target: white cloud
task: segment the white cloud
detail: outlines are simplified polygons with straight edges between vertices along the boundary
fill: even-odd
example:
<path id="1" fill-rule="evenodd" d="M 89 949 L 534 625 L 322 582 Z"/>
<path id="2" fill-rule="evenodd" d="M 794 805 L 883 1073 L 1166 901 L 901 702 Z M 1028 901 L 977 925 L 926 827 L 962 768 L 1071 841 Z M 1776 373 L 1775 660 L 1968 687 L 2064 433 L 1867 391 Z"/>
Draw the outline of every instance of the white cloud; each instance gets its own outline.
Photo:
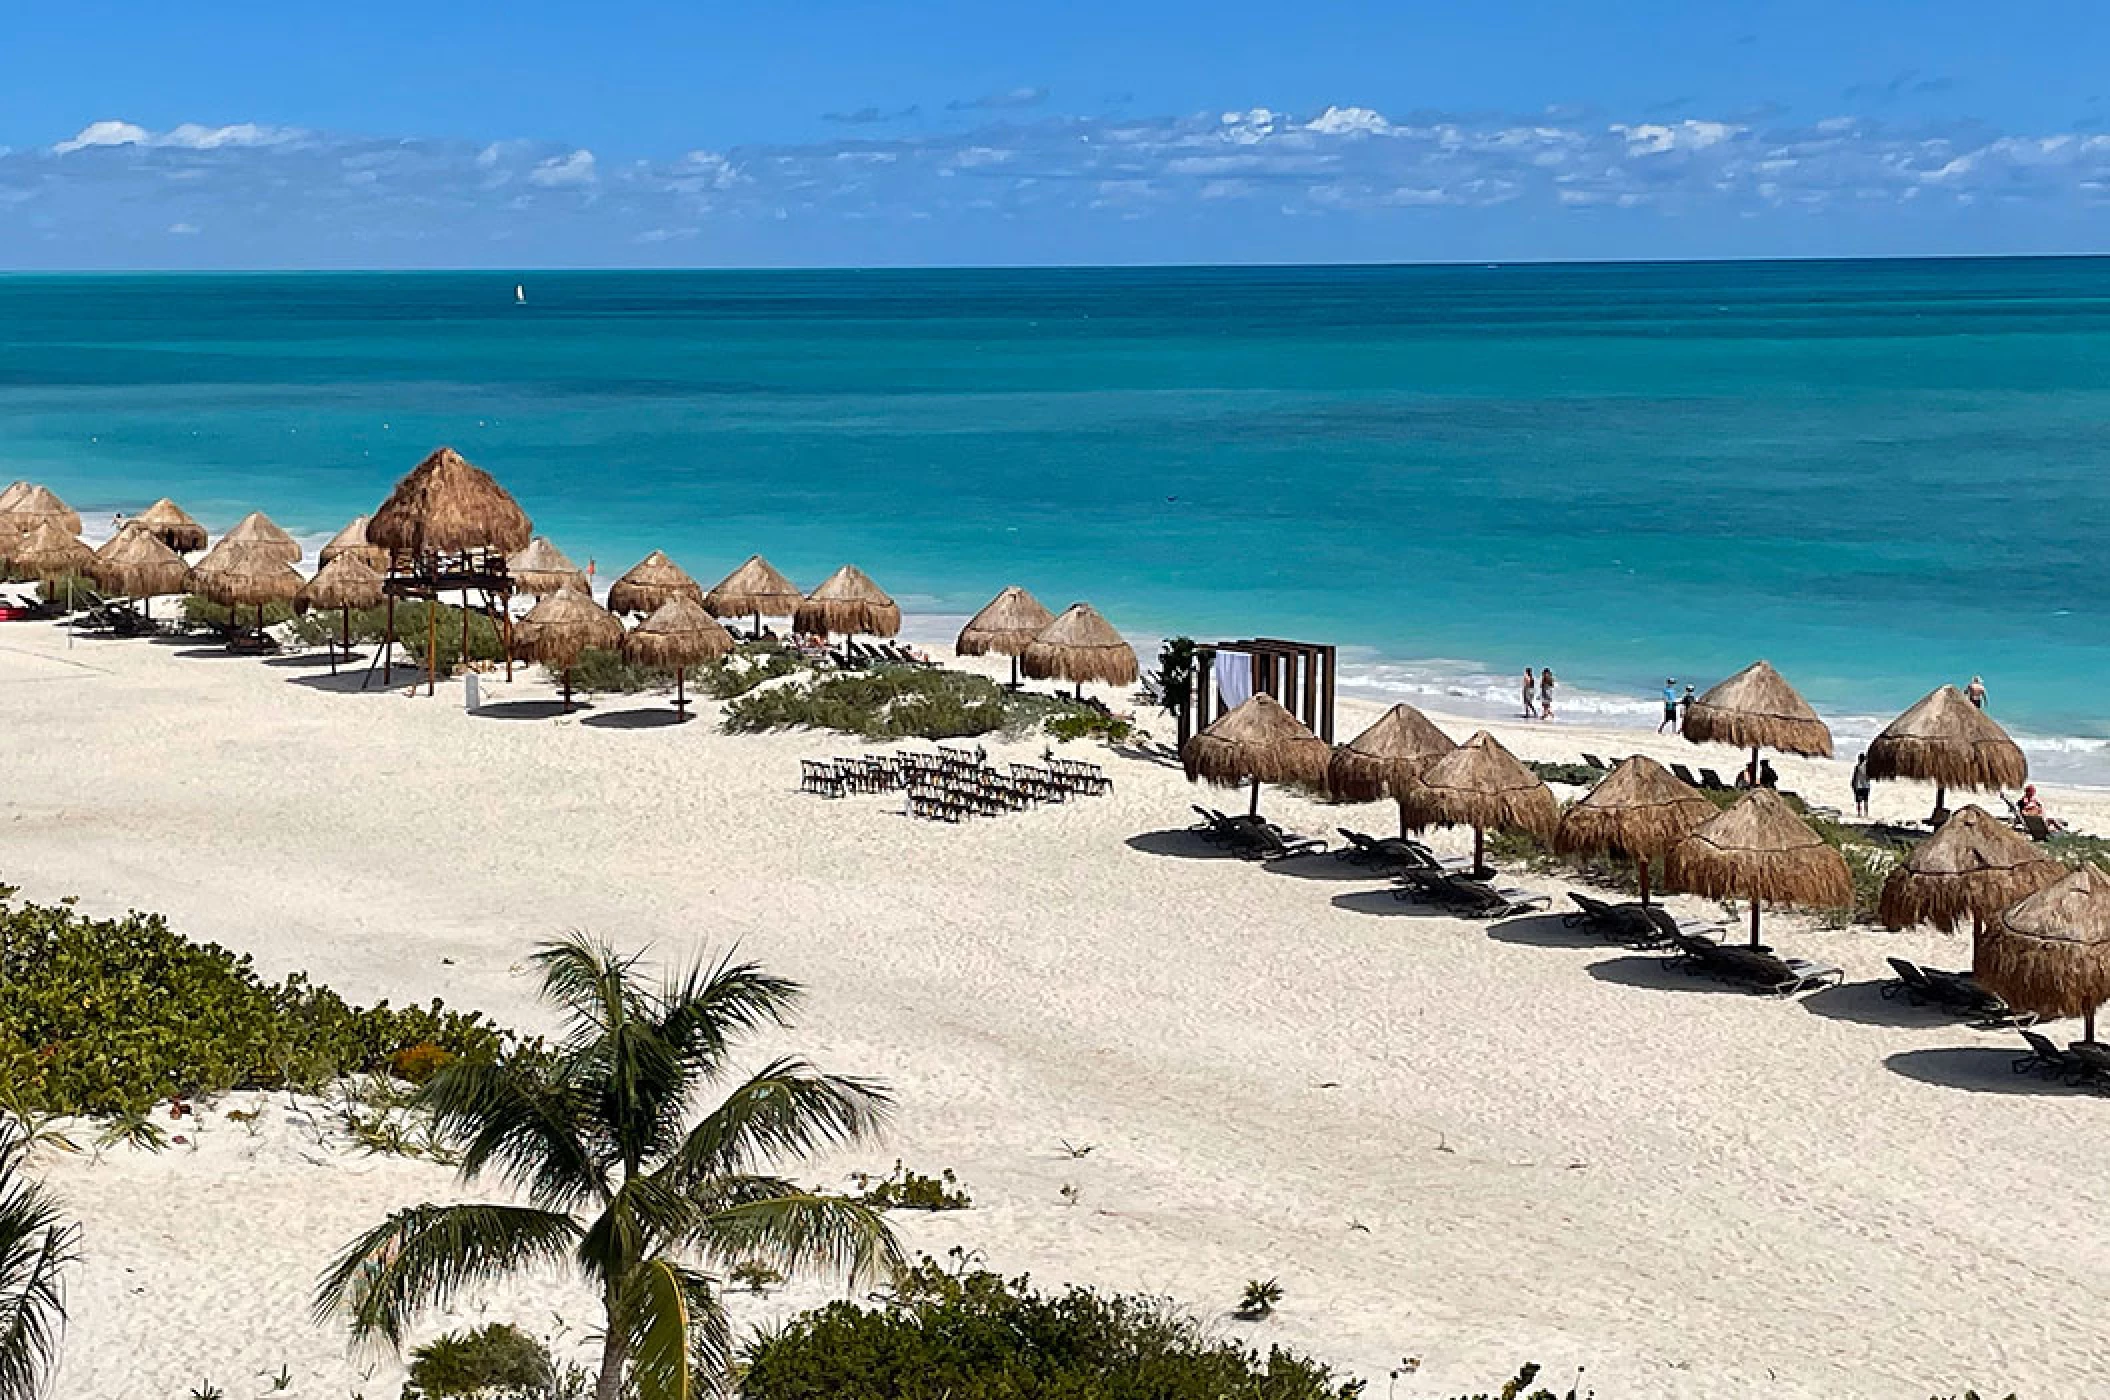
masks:
<path id="1" fill-rule="evenodd" d="M 1387 134 L 1393 130 L 1392 124 L 1378 112 L 1368 108 L 1329 106 L 1320 116 L 1305 124 L 1305 130 L 1328 136 Z"/>
<path id="2" fill-rule="evenodd" d="M 1630 154 L 1650 155 L 1682 150 L 1687 151 L 1702 150 L 1732 139 L 1743 131 L 1743 127 L 1722 122 L 1689 119 L 1671 124 L 1614 124 L 1608 129 L 1624 137 Z"/>
<path id="3" fill-rule="evenodd" d="M 528 174 L 530 183 L 549 188 L 579 187 L 592 184 L 596 178 L 596 160 L 591 150 L 578 149 L 564 156 L 543 160 Z"/>
<path id="4" fill-rule="evenodd" d="M 194 123 L 185 123 L 152 140 L 153 145 L 192 150 L 214 150 L 231 147 L 244 148 L 285 144 L 298 139 L 303 134 L 296 129 L 262 126 L 251 122 L 217 127 L 208 127 Z"/>
<path id="5" fill-rule="evenodd" d="M 58 142 L 51 149 L 57 154 L 63 155 L 90 148 L 148 144 L 152 134 L 136 124 L 115 120 L 105 120 L 91 123 L 70 139 Z"/>
<path id="6" fill-rule="evenodd" d="M 195 235 L 202 231 L 200 227 L 193 223 L 179 221 L 168 226 L 167 232 L 172 235 L 186 236 Z"/>

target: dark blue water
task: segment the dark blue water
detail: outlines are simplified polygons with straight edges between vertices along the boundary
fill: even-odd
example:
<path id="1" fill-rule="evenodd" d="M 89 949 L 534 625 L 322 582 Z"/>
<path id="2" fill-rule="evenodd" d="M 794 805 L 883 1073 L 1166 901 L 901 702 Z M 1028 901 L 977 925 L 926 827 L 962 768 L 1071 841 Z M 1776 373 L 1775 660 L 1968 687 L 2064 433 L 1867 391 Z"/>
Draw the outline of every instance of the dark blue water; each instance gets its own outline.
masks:
<path id="1" fill-rule="evenodd" d="M 1834 714 L 1892 714 L 1936 684 L 1984 673 L 2000 717 L 2038 735 L 2110 737 L 2110 437 L 2110 261 L 1993 261 L 1421 268 L 534 274 L 516 308 L 512 274 L 0 277 L 0 479 L 41 478 L 86 512 L 171 496 L 214 525 L 260 507 L 297 532 L 327 533 L 373 504 L 431 447 L 449 442 L 499 476 L 558 545 L 611 571 L 660 546 L 707 583 L 757 549 L 808 585 L 846 559 L 869 570 L 913 612 L 966 613 L 1014 581 L 1055 607 L 1086 597 L 1136 634 L 1286 634 L 1352 645 L 1357 679 L 1408 693 L 1500 691 L 1525 663 L 1556 668 L 1579 703 L 1644 714 L 1665 674 L 1706 683 L 1763 654 Z"/>

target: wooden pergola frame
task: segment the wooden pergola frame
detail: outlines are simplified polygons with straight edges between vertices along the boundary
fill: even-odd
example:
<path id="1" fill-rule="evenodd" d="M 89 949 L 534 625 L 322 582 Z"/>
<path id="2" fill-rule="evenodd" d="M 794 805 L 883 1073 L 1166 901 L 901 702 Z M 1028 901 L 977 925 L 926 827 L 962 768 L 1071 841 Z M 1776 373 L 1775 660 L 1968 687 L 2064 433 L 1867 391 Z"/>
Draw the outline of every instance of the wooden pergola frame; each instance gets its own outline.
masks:
<path id="1" fill-rule="evenodd" d="M 1212 695 L 1213 670 L 1217 654 L 1228 651 L 1253 657 L 1254 694 L 1269 693 L 1320 738 L 1333 743 L 1337 655 L 1335 646 L 1270 638 L 1259 638 L 1196 645 L 1194 679 L 1183 721 L 1183 732 L 1198 732 L 1226 712 L 1220 698 Z"/>
<path id="2" fill-rule="evenodd" d="M 394 551 L 382 586 L 387 614 L 383 647 L 369 667 L 361 688 L 365 689 L 378 665 L 386 682 L 392 666 L 392 648 L 396 640 L 395 609 L 398 598 L 428 602 L 426 661 L 428 695 L 435 693 L 437 672 L 437 611 L 442 593 L 462 594 L 461 662 L 470 661 L 467 614 L 473 610 L 489 617 L 502 640 L 508 682 L 512 679 L 513 644 L 510 602 L 514 590 L 504 551 L 482 548 L 460 554 Z M 470 594 L 480 595 L 481 603 L 471 603 Z"/>

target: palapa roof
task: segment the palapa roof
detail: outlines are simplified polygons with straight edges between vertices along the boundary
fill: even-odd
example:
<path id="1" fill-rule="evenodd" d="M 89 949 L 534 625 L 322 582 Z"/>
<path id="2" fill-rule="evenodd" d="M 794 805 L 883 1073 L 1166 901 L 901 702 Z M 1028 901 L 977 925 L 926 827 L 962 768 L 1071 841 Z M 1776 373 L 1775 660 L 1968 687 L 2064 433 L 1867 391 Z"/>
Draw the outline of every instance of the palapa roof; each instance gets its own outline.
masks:
<path id="1" fill-rule="evenodd" d="M 1913 778 L 1933 782 L 1947 788 L 1997 790 L 2025 783 L 2028 775 L 2027 759 L 2005 731 L 1952 684 L 1937 688 L 1887 726 L 1867 747 L 1869 776 L 1876 779 Z"/>
<path id="2" fill-rule="evenodd" d="M 1479 731 L 1453 751 L 1434 760 L 1422 771 L 1419 781 L 1400 795 L 1401 817 L 1412 827 L 1459 824 L 1476 828 L 1523 831 L 1543 840 L 1552 839 L 1558 820 L 1557 803 L 1547 786 L 1486 731 Z"/>
<path id="3" fill-rule="evenodd" d="M 1430 763 L 1458 746 L 1417 708 L 1397 703 L 1354 739 L 1331 752 L 1326 786 L 1335 797 L 1353 801 L 1372 801 L 1388 795 L 1397 796 L 1413 783 Z"/>
<path id="4" fill-rule="evenodd" d="M 793 616 L 793 630 L 829 635 L 866 635 L 890 638 L 900 631 L 901 615 L 899 607 L 871 578 L 851 564 L 842 566 L 800 604 Z"/>
<path id="5" fill-rule="evenodd" d="M 1249 781 L 1319 785 L 1325 780 L 1331 748 L 1270 695 L 1263 692 L 1254 695 L 1187 740 L 1180 754 L 1189 777 L 1221 786 L 1236 786 Z"/>
<path id="6" fill-rule="evenodd" d="M 371 543 L 397 553 L 458 555 L 487 550 L 510 554 L 526 548 L 533 533 L 532 524 L 515 500 L 491 475 L 467 461 L 450 447 L 441 447 L 405 476 L 368 522 L 366 534 Z"/>
<path id="7" fill-rule="evenodd" d="M 586 649 L 618 650 L 624 634 L 621 622 L 584 593 L 566 588 L 539 601 L 514 627 L 516 653 L 559 670 L 568 669 Z"/>
<path id="8" fill-rule="evenodd" d="M 650 614 L 675 596 L 686 596 L 702 602 L 703 591 L 693 578 L 659 550 L 653 550 L 610 586 L 607 608 L 614 613 Z"/>
<path id="9" fill-rule="evenodd" d="M 804 600 L 803 593 L 760 555 L 756 553 L 704 595 L 704 606 L 716 617 L 745 616 L 791 617 Z"/>
<path id="10" fill-rule="evenodd" d="M 0 492 L 0 514 L 11 513 L 16 503 L 33 487 L 31 482 L 17 479 Z"/>
<path id="11" fill-rule="evenodd" d="M 1977 979 L 2017 1009 L 2044 1017 L 2076 1016 L 2092 1012 L 2110 997 L 2110 877 L 2090 863 L 2012 906 L 1988 925 L 1975 942 L 1973 970 Z"/>
<path id="12" fill-rule="evenodd" d="M 371 542 L 367 532 L 371 517 L 361 515 L 356 517 L 342 529 L 319 551 L 318 563 L 325 567 L 346 554 L 356 557 L 377 573 L 384 573 L 389 569 L 391 561 L 389 551 Z"/>
<path id="13" fill-rule="evenodd" d="M 221 538 L 222 545 L 257 546 L 262 552 L 289 564 L 297 563 L 305 552 L 295 539 L 261 512 L 251 512 Z"/>
<path id="14" fill-rule="evenodd" d="M 19 482 L 8 489 L 13 499 L 0 506 L 0 532 L 31 533 L 41 524 L 53 525 L 66 535 L 78 535 L 82 527 L 80 516 L 54 493 L 40 484 Z"/>
<path id="15" fill-rule="evenodd" d="M 1020 658 L 1022 674 L 1031 678 L 1126 685 L 1135 684 L 1140 674 L 1135 651 L 1099 613 L 1086 603 L 1076 602 L 1032 639 Z"/>
<path id="16" fill-rule="evenodd" d="M 171 595 L 190 591 L 192 567 L 152 529 L 138 524 L 135 518 L 96 551 L 89 571 L 103 589 L 135 598 Z"/>
<path id="17" fill-rule="evenodd" d="M 95 559 L 95 551 L 48 517 L 41 517 L 26 533 L 15 537 L 8 549 L 8 557 L 19 570 L 46 579 L 55 579 L 70 574 L 87 575 Z"/>
<path id="18" fill-rule="evenodd" d="M 1683 726 L 1684 737 L 1695 742 L 1717 742 L 1743 748 L 1757 747 L 1810 756 L 1831 756 L 1833 743 L 1828 727 L 1768 662 L 1761 659 L 1707 691 L 1688 706 Z"/>
<path id="19" fill-rule="evenodd" d="M 1756 788 L 1673 845 L 1667 854 L 1666 873 L 1670 884 L 1710 898 L 1742 898 L 1812 907 L 1841 907 L 1852 903 L 1852 882 L 1842 856 L 1800 818 L 1773 789 Z"/>
<path id="20" fill-rule="evenodd" d="M 258 606 L 272 602 L 294 600 L 304 581 L 279 549 L 263 539 L 239 540 L 230 535 L 220 541 L 192 570 L 192 587 L 196 592 L 223 606 Z"/>
<path id="21" fill-rule="evenodd" d="M 139 526 L 179 554 L 200 550 L 206 547 L 207 533 L 204 526 L 165 496 L 131 518 L 126 524 Z"/>
<path id="22" fill-rule="evenodd" d="M 1888 876 L 1881 893 L 1878 912 L 1885 925 L 1895 930 L 1926 922 L 1946 933 L 1965 922 L 1991 923 L 2002 911 L 2060 878 L 2067 867 L 1974 804 L 1953 812 L 1932 837 L 1918 845 Z"/>
<path id="23" fill-rule="evenodd" d="M 730 633 L 693 598 L 679 595 L 668 600 L 621 639 L 621 653 L 633 663 L 669 669 L 690 667 L 731 654 L 735 645 Z"/>
<path id="24" fill-rule="evenodd" d="M 996 653 L 1015 657 L 1023 653 L 1032 640 L 1054 620 L 1054 616 L 1024 588 L 1013 585 L 1004 589 L 963 626 L 956 645 L 957 654 L 968 656 Z"/>
<path id="25" fill-rule="evenodd" d="M 1555 839 L 1555 848 L 1564 853 L 1613 850 L 1638 859 L 1662 856 L 1676 843 L 1718 813 L 1714 802 L 1646 755 L 1635 755 L 1621 762 L 1582 799 L 1563 812 Z"/>
<path id="26" fill-rule="evenodd" d="M 384 577 L 355 552 L 344 552 L 331 559 L 299 590 L 294 600 L 295 611 L 304 612 L 311 608 L 335 609 L 376 607 L 382 603 Z"/>
<path id="27" fill-rule="evenodd" d="M 508 558 L 508 573 L 518 589 L 538 598 L 568 587 L 583 593 L 591 593 L 587 575 L 545 537 L 537 535 L 524 549 Z"/>

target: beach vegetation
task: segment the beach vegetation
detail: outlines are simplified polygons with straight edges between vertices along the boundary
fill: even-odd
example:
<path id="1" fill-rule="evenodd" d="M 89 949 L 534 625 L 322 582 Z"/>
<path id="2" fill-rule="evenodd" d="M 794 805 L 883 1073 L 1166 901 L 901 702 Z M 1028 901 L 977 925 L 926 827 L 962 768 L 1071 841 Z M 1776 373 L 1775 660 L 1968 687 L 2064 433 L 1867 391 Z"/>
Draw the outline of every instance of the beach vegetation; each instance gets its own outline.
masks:
<path id="1" fill-rule="evenodd" d="M 760 1295 L 785 1281 L 782 1272 L 759 1260 L 747 1260 L 733 1266 L 728 1273 L 728 1283 L 755 1295 Z"/>
<path id="2" fill-rule="evenodd" d="M 1255 1320 L 1269 1316 L 1284 1297 L 1284 1290 L 1277 1279 L 1271 1278 L 1265 1280 L 1249 1280 L 1243 1290 L 1234 1314 L 1242 1319 Z"/>
<path id="3" fill-rule="evenodd" d="M 862 1201 L 807 1190 L 773 1171 L 780 1161 L 866 1140 L 879 1130 L 892 1100 L 870 1081 L 827 1074 L 796 1058 L 779 1058 L 737 1082 L 699 1119 L 698 1095 L 729 1076 L 734 1048 L 752 1032 L 786 1026 L 801 989 L 751 964 L 727 960 L 650 981 L 632 958 L 577 933 L 539 947 L 532 959 L 544 996 L 568 1027 L 550 1053 L 464 1056 L 442 1069 L 415 1097 L 459 1156 L 463 1182 L 491 1174 L 520 1194 L 526 1204 L 420 1204 L 397 1212 L 345 1247 L 316 1286 L 317 1316 L 344 1318 L 356 1340 L 400 1344 L 414 1317 L 446 1306 L 465 1288 L 526 1270 L 568 1265 L 580 1272 L 602 1301 L 601 1353 L 593 1394 L 599 1399 L 680 1400 L 723 1384 L 733 1361 L 721 1281 L 735 1265 L 757 1260 L 782 1273 L 817 1270 L 866 1284 L 889 1276 L 900 1264 L 898 1245 L 880 1213 Z"/>
<path id="4" fill-rule="evenodd" d="M 436 632 L 436 653 L 442 666 L 459 662 L 463 653 L 462 630 L 468 627 L 469 659 L 473 662 L 503 663 L 505 656 L 502 634 L 487 613 L 446 604 L 434 604 L 419 600 L 399 600 L 393 614 L 398 651 L 406 662 L 415 663 L 425 655 L 428 642 L 428 612 L 433 616 L 430 625 Z M 337 610 L 319 609 L 294 617 L 288 604 L 268 604 L 265 611 L 266 624 L 290 623 L 289 636 L 305 645 L 320 646 L 341 639 L 345 617 Z M 378 645 L 387 637 L 388 611 L 385 606 L 349 611 L 350 641 L 355 645 Z M 185 599 L 185 619 L 200 625 L 225 626 L 229 609 L 194 596 Z M 244 607 L 238 611 L 245 622 L 253 617 L 254 609 Z"/>
<path id="5" fill-rule="evenodd" d="M 1024 691 L 1009 691 L 986 677 L 955 670 L 892 668 L 818 676 L 807 681 L 751 691 L 734 698 L 725 711 L 724 726 L 728 732 L 757 732 L 785 728 L 821 728 L 877 741 L 914 738 L 937 740 L 973 737 L 998 732 L 1016 736 L 1043 729 L 1059 738 L 1128 735 L 1132 727 L 1068 698 Z"/>
<path id="6" fill-rule="evenodd" d="M 32 1143 L 11 1126 L 0 1127 L 0 1400 L 32 1400 L 43 1393 L 45 1379 L 56 1361 L 65 1320 L 64 1277 L 78 1260 L 79 1227 L 65 1218 L 58 1202 L 45 1185 L 28 1177 L 27 1160 Z"/>
<path id="7" fill-rule="evenodd" d="M 401 1400 L 553 1400 L 561 1394 L 583 1394 L 583 1386 L 561 1389 L 562 1377 L 547 1344 L 513 1324 L 500 1322 L 441 1335 L 413 1349 Z"/>
<path id="8" fill-rule="evenodd" d="M 1135 727 L 1132 721 L 1117 715 L 1112 715 L 1087 707 L 1077 706 L 1051 716 L 1044 721 L 1043 728 L 1047 735 L 1059 741 L 1099 740 L 1111 744 L 1125 743 L 1134 737 Z"/>
<path id="9" fill-rule="evenodd" d="M 1166 639 L 1161 645 L 1155 669 L 1144 674 L 1140 688 L 1144 702 L 1177 718 L 1179 726 L 1178 739 L 1182 747 L 1189 736 L 1189 706 L 1192 697 L 1196 664 L 1196 644 L 1191 637 L 1179 636 Z"/>
<path id="10" fill-rule="evenodd" d="M 219 630 L 234 626 L 246 627 L 255 625 L 257 609 L 247 604 L 237 608 L 215 602 L 200 595 L 192 594 L 184 597 L 180 605 L 184 622 L 191 627 Z M 294 615 L 290 602 L 272 601 L 263 606 L 263 623 L 267 628 L 294 621 Z M 323 615 L 311 614 L 311 619 Z M 300 636 L 300 629 L 296 628 L 296 636 Z"/>
<path id="11" fill-rule="evenodd" d="M 1007 1279 L 986 1269 L 947 1268 L 926 1257 L 902 1274 L 889 1294 L 869 1302 L 838 1301 L 800 1315 L 774 1331 L 760 1334 L 746 1349 L 739 1393 L 745 1400 L 938 1400 L 1014 1400 L 1022 1396 L 1074 1397 L 1149 1396 L 1157 1400 L 1355 1400 L 1364 1383 L 1334 1376 L 1326 1366 L 1275 1346 L 1264 1356 L 1234 1341 L 1212 1336 L 1202 1324 L 1159 1298 L 1104 1294 L 1078 1286 L 1053 1295 L 1035 1292 L 1028 1278 Z"/>
<path id="12" fill-rule="evenodd" d="M 135 1145 L 144 1145 L 142 1131 L 124 1126 L 164 1099 L 194 1097 L 241 1088 L 318 1088 L 347 1074 L 388 1070 L 391 1057 L 411 1046 L 432 1045 L 456 1056 L 490 1058 L 506 1036 L 479 1015 L 450 1011 L 436 1000 L 425 1007 L 355 1006 L 296 972 L 280 983 L 262 980 L 247 957 L 182 937 L 159 916 L 135 913 L 108 920 L 87 919 L 68 905 L 15 904 L 0 893 L 0 1080 L 20 1106 L 48 1113 L 116 1115 Z"/>
<path id="13" fill-rule="evenodd" d="M 967 1192 L 960 1187 L 951 1169 L 945 1167 L 937 1178 L 906 1169 L 898 1158 L 891 1172 L 882 1178 L 866 1173 L 853 1174 L 858 1199 L 879 1210 L 900 1209 L 931 1211 L 963 1210 L 971 1208 L 972 1202 Z"/>
<path id="14" fill-rule="evenodd" d="M 428 1041 L 422 1041 L 393 1052 L 388 1058 L 388 1069 L 393 1076 L 414 1085 L 422 1085 L 455 1058 L 454 1052 Z"/>
<path id="15" fill-rule="evenodd" d="M 581 651 L 568 672 L 572 690 L 584 693 L 634 693 L 672 687 L 675 678 L 672 671 L 628 661 L 617 651 L 601 648 L 587 648 Z"/>
<path id="16" fill-rule="evenodd" d="M 39 579 L 35 593 L 42 601 L 66 606 L 85 607 L 92 601 L 103 596 L 99 586 L 94 580 L 81 575 L 67 574 L 58 577 Z"/>

